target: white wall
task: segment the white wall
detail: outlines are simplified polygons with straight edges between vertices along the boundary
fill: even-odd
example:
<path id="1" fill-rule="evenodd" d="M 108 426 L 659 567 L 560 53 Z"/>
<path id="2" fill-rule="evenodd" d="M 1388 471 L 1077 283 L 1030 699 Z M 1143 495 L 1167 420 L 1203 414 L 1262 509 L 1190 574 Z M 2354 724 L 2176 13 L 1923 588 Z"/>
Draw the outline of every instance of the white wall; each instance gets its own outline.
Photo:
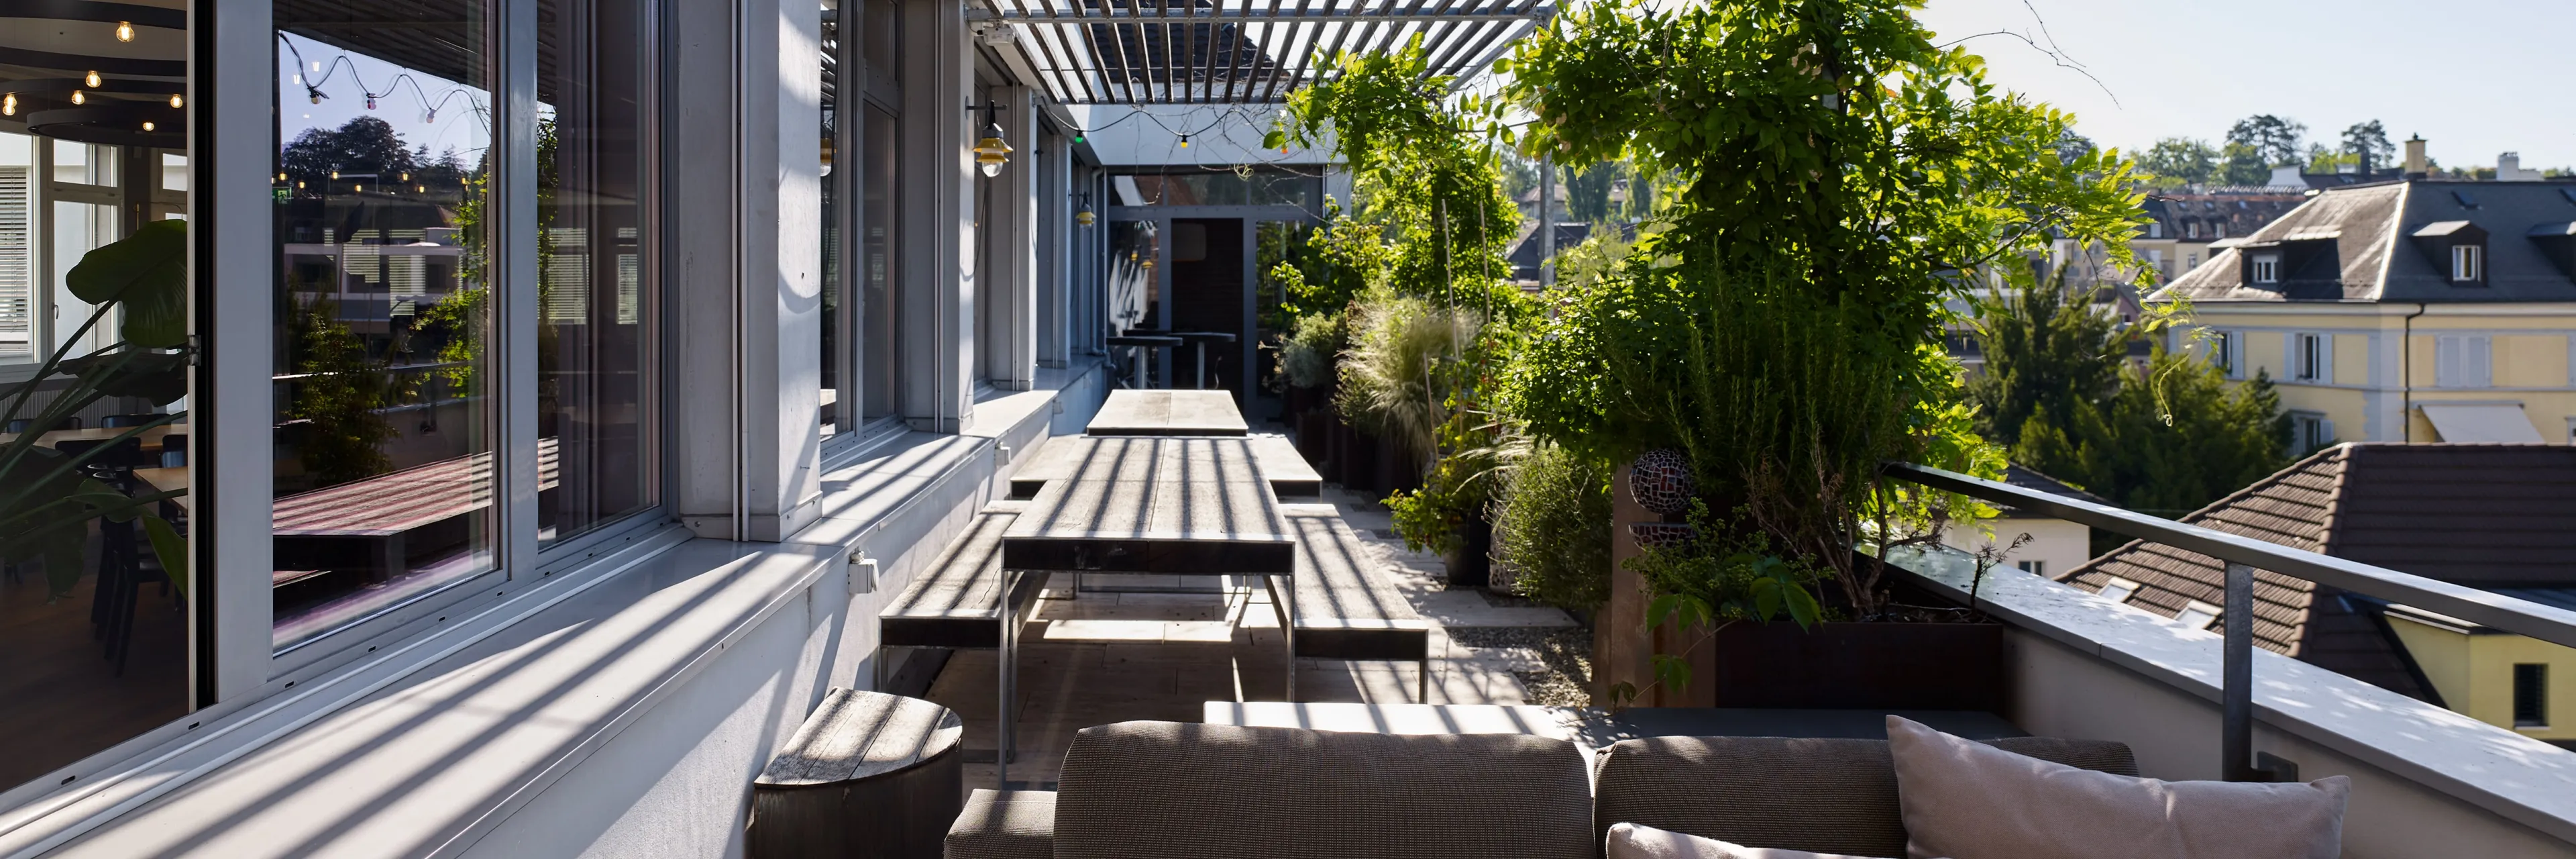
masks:
<path id="1" fill-rule="evenodd" d="M 2020 535 L 2027 534 L 2031 539 L 2020 548 L 2005 553 L 1996 566 L 2000 569 L 2017 568 L 2020 562 L 2036 560 L 2044 564 L 2044 575 L 2055 576 L 2072 569 L 2091 558 L 2089 528 L 2080 524 L 2052 518 L 2029 516 L 1997 517 L 1984 523 L 1985 528 L 1953 526 L 1943 533 L 1943 544 L 1971 553 L 1980 551 L 1991 545 L 2008 546 Z"/>

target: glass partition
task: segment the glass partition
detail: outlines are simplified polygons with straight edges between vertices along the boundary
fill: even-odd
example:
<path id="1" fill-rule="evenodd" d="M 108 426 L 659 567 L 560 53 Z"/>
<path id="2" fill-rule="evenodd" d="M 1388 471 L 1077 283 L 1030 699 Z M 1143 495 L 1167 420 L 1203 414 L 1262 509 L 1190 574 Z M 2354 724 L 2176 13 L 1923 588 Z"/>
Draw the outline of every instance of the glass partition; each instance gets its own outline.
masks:
<path id="1" fill-rule="evenodd" d="M 189 40 L 186 9 L 134 6 L 121 38 L 116 20 L 96 21 L 89 3 L 23 3 L 10 7 L 0 64 L 0 722 L 0 791 L 36 779 L 179 718 L 190 711 L 192 579 L 187 571 L 190 495 L 187 335 Z M 126 281 L 100 278 L 101 270 L 148 272 Z"/>
<path id="2" fill-rule="evenodd" d="M 644 133 L 648 0 L 539 0 L 538 9 L 538 305 L 538 527 L 541 544 L 575 535 L 654 504 L 655 481 L 646 456 L 653 316 L 644 280 Z"/>
<path id="3" fill-rule="evenodd" d="M 840 76 L 842 41 L 840 0 L 822 0 L 820 11 L 820 185 L 819 235 L 822 306 L 819 359 L 819 406 L 821 433 L 827 439 L 845 428 L 846 421 L 841 418 L 841 347 L 846 314 L 843 281 L 841 212 L 847 196 L 841 189 L 849 178 L 835 170 L 842 123 L 838 122 L 843 86 Z"/>
<path id="4" fill-rule="evenodd" d="M 492 62 L 489 35 L 500 1 L 390 4 L 350 1 L 279 4 L 276 8 L 276 110 L 279 149 L 274 179 L 277 255 L 273 387 L 275 467 L 273 603 L 277 646 L 288 647 L 493 567 L 496 405 L 491 354 L 495 279 Z"/>

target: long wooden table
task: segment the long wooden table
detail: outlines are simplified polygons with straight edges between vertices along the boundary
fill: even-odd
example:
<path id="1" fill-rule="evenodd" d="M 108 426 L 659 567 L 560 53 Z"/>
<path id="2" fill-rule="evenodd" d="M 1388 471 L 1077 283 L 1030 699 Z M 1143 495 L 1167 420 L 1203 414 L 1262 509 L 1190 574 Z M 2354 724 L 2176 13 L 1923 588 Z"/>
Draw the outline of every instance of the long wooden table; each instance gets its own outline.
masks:
<path id="1" fill-rule="evenodd" d="M 130 427 L 93 427 L 73 430 L 55 430 L 41 433 L 37 443 L 47 447 L 57 446 L 64 441 L 107 441 L 131 431 Z M 147 452 L 157 453 L 161 450 L 164 438 L 175 434 L 184 437 L 188 434 L 188 426 L 183 423 L 143 429 L 136 438 Z M 18 434 L 0 433 L 0 444 L 6 444 L 15 440 Z"/>
<path id="2" fill-rule="evenodd" d="M 1250 429 L 1237 408 L 1231 392 L 1220 390 L 1153 390 L 1118 390 L 1110 392 L 1085 430 L 1089 436 L 1246 436 Z"/>
<path id="3" fill-rule="evenodd" d="M 1063 572 L 1255 577 L 1269 590 L 1282 627 L 1288 698 L 1294 700 L 1294 587 L 1279 587 L 1297 571 L 1297 542 L 1245 438 L 1096 438 L 1063 476 L 1046 482 L 1001 537 L 1005 598 L 1021 589 L 1007 585 L 1018 578 Z M 1004 632 L 999 673 L 1000 733 L 997 759 L 1006 770 L 1014 734 L 1017 635 Z M 1011 618 L 1017 606 L 1003 605 L 1000 615 Z"/>

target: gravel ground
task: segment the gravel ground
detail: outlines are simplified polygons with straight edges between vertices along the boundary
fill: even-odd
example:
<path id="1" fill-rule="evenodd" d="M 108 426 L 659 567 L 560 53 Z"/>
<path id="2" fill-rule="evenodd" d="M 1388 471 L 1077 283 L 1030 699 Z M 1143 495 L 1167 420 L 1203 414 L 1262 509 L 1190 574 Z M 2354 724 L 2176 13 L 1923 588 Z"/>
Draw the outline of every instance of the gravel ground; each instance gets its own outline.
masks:
<path id="1" fill-rule="evenodd" d="M 1546 706 L 1586 707 L 1592 704 L 1588 689 L 1590 673 L 1589 658 L 1594 633 L 1589 627 L 1521 628 L 1453 628 L 1446 630 L 1451 639 L 1460 645 L 1481 648 L 1514 648 L 1532 651 L 1540 661 L 1539 668 L 1511 671 L 1526 689 L 1529 703 Z"/>

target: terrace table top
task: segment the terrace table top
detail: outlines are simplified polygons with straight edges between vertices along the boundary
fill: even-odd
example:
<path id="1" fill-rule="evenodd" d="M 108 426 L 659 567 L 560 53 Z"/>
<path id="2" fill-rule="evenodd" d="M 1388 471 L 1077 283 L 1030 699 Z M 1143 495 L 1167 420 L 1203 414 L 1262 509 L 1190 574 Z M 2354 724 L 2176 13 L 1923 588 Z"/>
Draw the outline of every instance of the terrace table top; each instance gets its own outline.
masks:
<path id="1" fill-rule="evenodd" d="M 1085 431 L 1089 436 L 1246 436 L 1250 429 L 1235 404 L 1232 393 L 1224 390 L 1126 390 L 1111 391 Z"/>
<path id="2" fill-rule="evenodd" d="M 1296 542 L 1245 438 L 1106 438 L 1096 440 L 1061 478 L 1048 481 L 1003 536 L 1003 566 L 1011 570 L 1066 571 L 1192 575 L 1294 575 Z"/>
<path id="3" fill-rule="evenodd" d="M 273 511 L 273 534 L 280 536 L 309 537 L 391 537 L 491 505 L 495 489 L 493 453 L 484 451 L 275 499 Z M 538 490 L 554 489 L 559 481 L 559 444 L 555 437 L 538 439 Z"/>

